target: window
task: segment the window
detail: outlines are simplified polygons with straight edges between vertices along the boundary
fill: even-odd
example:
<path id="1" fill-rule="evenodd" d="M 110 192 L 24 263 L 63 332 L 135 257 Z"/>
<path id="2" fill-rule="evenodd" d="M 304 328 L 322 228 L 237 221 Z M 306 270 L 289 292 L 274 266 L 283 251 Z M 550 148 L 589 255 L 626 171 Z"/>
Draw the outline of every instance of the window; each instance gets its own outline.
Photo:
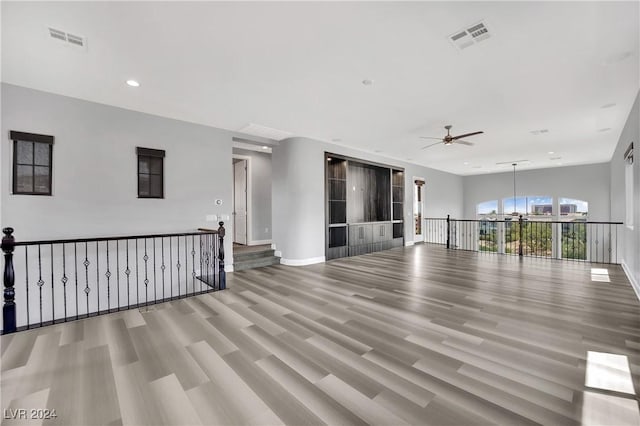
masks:
<path id="1" fill-rule="evenodd" d="M 10 137 L 13 141 L 13 194 L 30 195 L 52 195 L 52 149 L 54 140 L 53 136 L 34 134 L 14 131 L 10 131 Z"/>
<path id="2" fill-rule="evenodd" d="M 495 200 L 488 201 L 482 202 L 476 205 L 476 214 L 478 219 L 496 219 L 498 212 L 498 202 L 499 201 Z"/>
<path id="3" fill-rule="evenodd" d="M 163 162 L 165 155 L 165 151 L 161 150 L 137 147 L 138 165 L 138 198 L 164 198 L 164 171 Z"/>
<path id="4" fill-rule="evenodd" d="M 633 153 L 633 144 L 632 142 L 625 152 L 624 156 L 625 164 L 625 212 L 626 210 L 625 219 L 627 227 L 633 229 L 634 223 L 634 204 L 633 195 L 634 191 L 633 180 L 634 182 L 633 167 L 634 158 Z"/>

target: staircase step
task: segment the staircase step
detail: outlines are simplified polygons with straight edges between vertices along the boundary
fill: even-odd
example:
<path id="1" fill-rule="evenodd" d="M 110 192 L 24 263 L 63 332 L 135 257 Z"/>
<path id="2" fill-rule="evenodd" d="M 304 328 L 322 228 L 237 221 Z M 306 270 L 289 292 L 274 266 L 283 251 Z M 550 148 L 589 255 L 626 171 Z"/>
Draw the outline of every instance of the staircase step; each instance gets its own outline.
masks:
<path id="1" fill-rule="evenodd" d="M 275 256 L 270 256 L 268 257 L 262 257 L 246 260 L 241 261 L 239 262 L 234 259 L 234 271 L 239 271 L 256 268 L 274 265 L 280 264 L 280 258 Z"/>
<path id="2" fill-rule="evenodd" d="M 274 256 L 275 250 L 271 249 L 267 249 L 265 250 L 234 253 L 234 262 L 241 262 L 249 260 Z"/>

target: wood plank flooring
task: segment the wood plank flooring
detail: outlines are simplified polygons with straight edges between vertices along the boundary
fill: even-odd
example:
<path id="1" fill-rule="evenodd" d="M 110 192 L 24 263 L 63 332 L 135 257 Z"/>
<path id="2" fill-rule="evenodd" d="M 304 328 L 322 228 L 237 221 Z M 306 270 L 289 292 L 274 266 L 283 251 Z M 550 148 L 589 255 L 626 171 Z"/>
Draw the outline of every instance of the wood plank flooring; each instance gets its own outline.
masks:
<path id="1" fill-rule="evenodd" d="M 587 401 L 612 397 L 584 387 L 587 350 L 627 355 L 635 389 L 640 387 L 640 305 L 620 266 L 606 265 L 610 282 L 593 281 L 589 264 L 479 254 L 420 245 L 303 267 L 275 266 L 228 274 L 228 290 L 163 304 L 4 336 L 1 340 L 1 399 L 4 424 L 124 425 L 308 425 L 411 424 L 415 425 L 536 424 L 567 425 L 589 423 Z M 47 420 L 9 419 L 7 409 L 56 409 L 57 418 Z M 638 408 L 634 396 L 622 398 L 625 405 Z M 635 421 L 617 418 L 618 408 L 607 420 L 618 422 Z"/>

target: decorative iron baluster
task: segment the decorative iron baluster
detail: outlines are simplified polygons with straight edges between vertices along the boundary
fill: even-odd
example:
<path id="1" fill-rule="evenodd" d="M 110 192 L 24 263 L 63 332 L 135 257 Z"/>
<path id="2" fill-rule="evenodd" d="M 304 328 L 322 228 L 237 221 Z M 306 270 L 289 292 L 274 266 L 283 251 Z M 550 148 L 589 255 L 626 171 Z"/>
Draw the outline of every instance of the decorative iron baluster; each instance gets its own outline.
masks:
<path id="1" fill-rule="evenodd" d="M 145 278 L 143 282 L 145 286 L 145 306 L 148 306 L 148 282 L 149 284 L 148 275 L 148 260 L 149 258 L 147 252 L 147 240 L 145 237 L 144 242 L 144 257 L 143 255 L 145 274 Z"/>
<path id="2" fill-rule="evenodd" d="M 28 274 L 29 270 L 28 265 L 28 246 L 25 245 L 25 282 L 26 298 L 26 302 L 27 324 L 27 329 L 29 329 L 31 324 L 30 319 L 29 304 L 30 306 L 29 293 L 29 281 Z"/>
<path id="3" fill-rule="evenodd" d="M 180 253 L 180 245 L 179 236 L 177 236 L 177 262 L 176 266 L 177 270 L 176 276 L 177 274 L 178 286 L 178 297 L 180 297 L 180 266 L 181 268 L 179 255 Z"/>
<path id="4" fill-rule="evenodd" d="M 108 301 L 107 312 L 110 312 L 110 280 L 111 274 L 110 269 L 109 248 L 109 241 L 105 241 L 106 247 L 106 253 L 107 269 L 105 275 L 107 279 L 107 293 Z M 117 251 L 116 254 L 117 256 Z"/>
<path id="5" fill-rule="evenodd" d="M 53 254 L 53 244 L 50 244 L 50 254 L 51 276 L 51 286 L 52 294 L 51 292 L 52 310 L 52 324 L 55 324 L 55 314 L 54 285 L 54 275 Z"/>
<path id="6" fill-rule="evenodd" d="M 192 249 L 191 253 L 192 257 L 192 279 L 193 293 L 195 293 L 195 279 L 196 275 L 195 270 L 195 237 L 196 236 L 192 235 Z"/>
<path id="7" fill-rule="evenodd" d="M 200 290 L 202 293 L 202 284 L 204 277 L 203 267 L 204 263 L 203 262 L 203 235 L 199 235 L 199 251 L 200 271 L 201 277 L 199 281 L 200 281 Z"/>
<path id="8" fill-rule="evenodd" d="M 154 289 L 154 295 L 153 299 L 155 304 L 157 300 L 157 289 L 156 268 L 156 259 L 157 255 L 156 250 L 156 238 L 153 238 L 153 269 Z"/>
<path id="9" fill-rule="evenodd" d="M 164 237 L 162 237 L 161 240 L 161 253 L 162 263 L 161 267 L 162 275 L 162 285 L 163 301 L 165 298 L 165 269 L 166 269 L 164 257 Z"/>
<path id="10" fill-rule="evenodd" d="M 62 259 L 63 275 L 61 279 L 62 285 L 63 283 L 64 309 L 64 320 L 66 323 L 67 319 L 67 299 L 66 286 L 68 279 L 66 275 L 66 254 L 65 245 L 63 242 L 62 247 Z"/>
<path id="11" fill-rule="evenodd" d="M 170 257 L 169 262 L 170 268 L 172 264 L 173 266 L 172 255 L 172 239 L 173 238 L 169 237 L 169 257 Z M 171 268 L 170 271 L 170 298 L 173 298 L 173 272 Z"/>
<path id="12" fill-rule="evenodd" d="M 135 242 L 135 259 L 136 265 L 135 263 L 136 269 L 136 305 L 138 308 L 140 304 L 139 297 L 139 275 L 138 246 L 138 240 L 136 237 Z"/>
<path id="13" fill-rule="evenodd" d="M 100 289 L 99 280 L 100 276 L 99 269 L 99 254 L 98 249 L 99 249 L 98 245 L 98 241 L 96 241 L 96 276 L 97 282 L 96 280 L 97 288 L 97 308 L 98 316 L 100 313 Z"/>
<path id="14" fill-rule="evenodd" d="M 17 330 L 16 323 L 16 318 L 17 314 L 15 300 L 15 274 L 13 262 L 13 253 L 15 246 L 15 239 L 12 234 L 15 229 L 8 227 L 3 229 L 4 235 L 2 239 L 1 248 L 4 254 L 5 261 L 3 275 L 4 292 L 3 319 L 3 334 L 15 332 Z"/>
<path id="15" fill-rule="evenodd" d="M 44 285 L 44 281 L 42 279 L 42 274 L 41 253 L 41 246 L 42 245 L 38 244 L 38 259 L 39 279 L 37 283 L 37 284 L 39 288 L 39 298 L 40 320 L 40 325 L 41 327 L 43 323 L 42 312 L 42 286 Z"/>
<path id="16" fill-rule="evenodd" d="M 75 287 L 76 299 L 75 297 L 76 317 L 76 321 L 79 317 L 79 296 L 78 292 L 79 288 L 78 271 L 77 266 L 77 243 L 74 242 L 74 269 Z"/>
<path id="17" fill-rule="evenodd" d="M 116 268 L 117 300 L 117 311 L 119 311 L 121 306 L 120 301 L 120 281 L 119 276 L 120 278 L 119 259 L 119 240 L 116 240 Z"/>
<path id="18" fill-rule="evenodd" d="M 86 315 L 88 318 L 89 314 L 89 296 L 90 290 L 88 280 L 88 267 L 90 263 L 88 259 L 88 242 L 85 242 L 85 259 L 83 263 L 85 267 L 85 287 L 84 291 L 86 296 Z"/>
<path id="19" fill-rule="evenodd" d="M 184 237 L 185 259 L 185 266 L 184 270 L 185 274 L 185 297 L 188 293 L 188 257 L 187 250 L 188 242 L 186 234 Z"/>
<path id="20" fill-rule="evenodd" d="M 126 244 L 126 268 L 125 272 L 127 284 L 127 308 L 130 308 L 131 304 L 130 303 L 130 277 L 131 271 L 129 265 L 129 239 L 125 240 Z"/>
<path id="21" fill-rule="evenodd" d="M 226 276 L 224 258 L 225 258 L 224 247 L 224 239 L 225 233 L 224 222 L 220 221 L 219 224 L 218 234 L 219 244 L 219 289 L 222 290 L 226 289 Z"/>

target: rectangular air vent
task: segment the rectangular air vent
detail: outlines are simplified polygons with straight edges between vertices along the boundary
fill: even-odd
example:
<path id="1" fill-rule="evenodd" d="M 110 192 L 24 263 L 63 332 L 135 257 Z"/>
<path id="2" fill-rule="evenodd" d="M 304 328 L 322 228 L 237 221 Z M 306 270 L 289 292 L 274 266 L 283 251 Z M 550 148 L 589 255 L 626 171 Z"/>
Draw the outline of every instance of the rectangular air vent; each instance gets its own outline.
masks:
<path id="1" fill-rule="evenodd" d="M 489 38 L 491 34 L 485 22 L 480 22 L 458 31 L 449 36 L 450 41 L 460 50 L 462 50 Z"/>
<path id="2" fill-rule="evenodd" d="M 48 27 L 49 36 L 57 41 L 64 42 L 68 46 L 72 46 L 77 48 L 86 49 L 86 38 L 84 37 L 68 33 L 54 28 Z"/>

